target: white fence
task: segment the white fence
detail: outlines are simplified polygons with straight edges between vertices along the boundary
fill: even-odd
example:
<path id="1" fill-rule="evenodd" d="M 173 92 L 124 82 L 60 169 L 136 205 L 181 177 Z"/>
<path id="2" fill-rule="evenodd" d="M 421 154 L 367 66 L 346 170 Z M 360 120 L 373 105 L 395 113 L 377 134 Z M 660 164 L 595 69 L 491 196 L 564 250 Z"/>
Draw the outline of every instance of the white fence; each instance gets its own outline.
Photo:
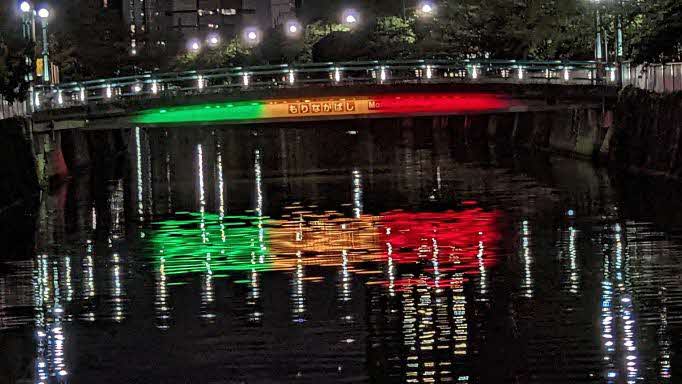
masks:
<path id="1" fill-rule="evenodd" d="M 682 91 L 682 63 L 653 64 L 632 66 L 628 63 L 624 63 L 622 67 L 622 72 L 623 86 L 632 85 L 639 88 L 660 93 Z"/>
<path id="2" fill-rule="evenodd" d="M 0 94 L 0 120 L 17 116 L 22 116 L 26 114 L 26 107 L 25 102 L 19 102 L 17 101 L 12 104 L 8 103 Z"/>

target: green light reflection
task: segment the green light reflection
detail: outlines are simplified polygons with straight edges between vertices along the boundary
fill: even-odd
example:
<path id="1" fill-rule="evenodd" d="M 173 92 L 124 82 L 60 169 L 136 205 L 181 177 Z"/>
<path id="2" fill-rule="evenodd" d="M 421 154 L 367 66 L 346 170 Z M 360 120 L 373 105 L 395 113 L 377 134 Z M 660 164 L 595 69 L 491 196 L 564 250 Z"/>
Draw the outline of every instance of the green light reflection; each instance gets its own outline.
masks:
<path id="1" fill-rule="evenodd" d="M 179 213 L 172 219 L 153 223 L 148 233 L 148 245 L 152 250 L 155 263 L 158 267 L 163 259 L 163 273 L 167 275 L 178 275 L 209 272 L 213 274 L 238 271 L 259 271 L 272 269 L 272 261 L 268 256 L 268 250 L 266 246 L 268 240 L 267 227 L 260 232 L 259 224 L 267 225 L 266 219 L 250 216 L 221 216 L 216 214 L 200 213 Z"/>

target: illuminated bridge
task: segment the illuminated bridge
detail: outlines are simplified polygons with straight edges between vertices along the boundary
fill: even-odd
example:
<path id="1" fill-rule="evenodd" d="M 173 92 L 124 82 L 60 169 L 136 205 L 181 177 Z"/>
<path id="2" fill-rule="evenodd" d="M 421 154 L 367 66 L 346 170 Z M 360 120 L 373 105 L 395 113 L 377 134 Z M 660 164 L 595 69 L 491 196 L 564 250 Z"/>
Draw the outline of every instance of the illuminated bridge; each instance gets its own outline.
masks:
<path id="1" fill-rule="evenodd" d="M 105 129 L 178 124 L 235 124 L 311 120 L 413 116 L 435 116 L 530 112 L 596 106 L 614 98 L 618 88 L 618 69 L 593 62 L 490 60 L 414 60 L 328 63 L 226 68 L 122 77 L 61 84 L 56 87 L 36 86 L 33 98 L 35 131 L 81 128 Z"/>

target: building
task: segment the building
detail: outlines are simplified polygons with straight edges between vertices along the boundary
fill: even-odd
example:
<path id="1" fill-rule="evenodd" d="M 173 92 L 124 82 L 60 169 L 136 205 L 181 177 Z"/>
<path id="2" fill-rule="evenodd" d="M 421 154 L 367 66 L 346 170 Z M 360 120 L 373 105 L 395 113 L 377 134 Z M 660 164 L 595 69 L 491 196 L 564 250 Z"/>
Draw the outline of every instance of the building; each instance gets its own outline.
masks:
<path id="1" fill-rule="evenodd" d="M 284 2 L 280 0 L 123 0 L 123 13 L 124 21 L 129 29 L 131 45 L 131 54 L 136 54 L 144 40 L 159 45 L 163 45 L 176 43 L 185 44 L 185 42 L 167 41 L 181 39 L 187 41 L 194 39 L 204 41 L 213 35 L 225 40 L 239 36 L 244 28 L 252 26 L 267 31 L 272 25 L 272 12 L 276 7 L 278 15 L 287 13 L 287 3 L 295 4 L 294 0 Z M 272 2 L 278 3 L 274 9 Z M 104 2 L 117 0 L 99 0 Z"/>
<path id="2" fill-rule="evenodd" d="M 170 28 L 181 32 L 186 38 L 204 38 L 211 34 L 216 34 L 226 39 L 237 36 L 245 26 L 259 26 L 258 16 L 264 11 L 258 0 L 171 0 L 171 4 L 166 14 L 170 19 Z"/>
<path id="3" fill-rule="evenodd" d="M 296 18 L 296 0 L 271 0 L 271 5 L 272 25 L 274 26 L 283 25 L 288 21 Z"/>

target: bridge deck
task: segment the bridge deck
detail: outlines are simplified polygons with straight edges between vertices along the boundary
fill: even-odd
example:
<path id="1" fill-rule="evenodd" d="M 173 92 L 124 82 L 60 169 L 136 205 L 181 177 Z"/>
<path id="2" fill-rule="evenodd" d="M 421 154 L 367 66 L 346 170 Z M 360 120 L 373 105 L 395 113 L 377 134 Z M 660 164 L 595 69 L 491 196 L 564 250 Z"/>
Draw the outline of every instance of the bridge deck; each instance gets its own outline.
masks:
<path id="1" fill-rule="evenodd" d="M 353 87 L 318 86 L 289 88 L 275 87 L 268 89 L 238 90 L 190 94 L 152 98 L 141 96 L 117 102 L 95 103 L 75 107 L 41 111 L 34 114 L 35 127 L 37 131 L 78 128 L 99 129 L 128 128 L 138 126 L 205 124 L 219 125 L 224 124 L 267 123 L 289 121 L 318 121 L 335 119 L 379 118 L 404 116 L 447 115 L 464 115 L 488 113 L 506 113 L 563 109 L 599 105 L 604 102 L 613 102 L 617 94 L 617 87 L 578 85 L 532 84 L 452 83 L 439 84 L 360 85 Z"/>

